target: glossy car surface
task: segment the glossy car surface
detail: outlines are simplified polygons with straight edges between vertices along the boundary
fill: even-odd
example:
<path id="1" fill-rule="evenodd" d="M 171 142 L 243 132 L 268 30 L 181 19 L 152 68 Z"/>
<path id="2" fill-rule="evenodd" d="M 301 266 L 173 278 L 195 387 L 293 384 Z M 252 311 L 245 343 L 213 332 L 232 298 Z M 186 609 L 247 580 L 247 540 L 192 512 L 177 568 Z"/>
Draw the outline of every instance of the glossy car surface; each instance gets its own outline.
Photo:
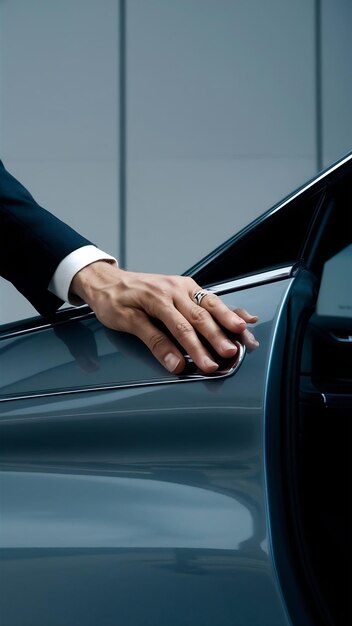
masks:
<path id="1" fill-rule="evenodd" d="M 243 345 L 236 363 L 223 364 L 221 374 L 204 377 L 191 366 L 180 378 L 166 372 L 136 338 L 104 328 L 87 307 L 59 312 L 52 321 L 36 318 L 0 328 L 0 554 L 0 626 L 126 626 L 345 625 L 349 617 L 350 477 L 350 423 L 352 403 L 351 341 L 352 315 L 349 311 L 337 318 L 317 314 L 316 306 L 326 261 L 351 244 L 352 153 L 348 155 L 277 205 L 187 272 L 201 284 L 217 292 L 230 307 L 242 306 L 260 316 L 254 332 L 261 345 L 251 352 Z"/>

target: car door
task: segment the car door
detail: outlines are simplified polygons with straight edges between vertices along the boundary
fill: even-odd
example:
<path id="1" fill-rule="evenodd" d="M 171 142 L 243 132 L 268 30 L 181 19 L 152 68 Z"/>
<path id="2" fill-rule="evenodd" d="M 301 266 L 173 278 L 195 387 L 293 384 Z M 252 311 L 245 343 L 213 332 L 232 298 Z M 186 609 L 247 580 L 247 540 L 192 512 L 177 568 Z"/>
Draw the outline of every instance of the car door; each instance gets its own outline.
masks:
<path id="1" fill-rule="evenodd" d="M 182 377 L 167 373 L 136 338 L 104 328 L 87 307 L 59 312 L 52 321 L 35 318 L 1 328 L 0 339 L 1 390 L 0 395 L 0 617 L 4 626 L 142 625 L 195 626 L 318 624 L 340 617 L 344 596 L 335 591 L 325 603 L 326 580 L 319 577 L 318 546 L 310 539 L 315 530 L 322 543 L 327 531 L 308 504 L 317 477 L 312 472 L 310 442 L 312 427 L 305 431 L 306 419 L 324 392 L 316 387 L 312 345 L 322 349 L 312 338 L 316 324 L 325 341 L 330 328 L 322 330 L 321 319 L 314 316 L 325 260 L 348 244 L 349 232 L 341 228 L 351 171 L 350 155 L 290 196 L 187 272 L 220 296 L 229 307 L 241 306 L 260 316 L 253 331 L 260 345 L 251 351 L 239 337 L 240 348 L 235 361 L 222 364 L 221 373 L 203 377 L 190 362 Z M 346 386 L 338 400 L 348 411 L 349 381 L 346 369 Z M 302 488 L 302 472 L 309 474 L 308 487 Z M 336 578 L 343 584 L 345 570 Z M 336 535 L 336 523 L 329 530 Z"/>

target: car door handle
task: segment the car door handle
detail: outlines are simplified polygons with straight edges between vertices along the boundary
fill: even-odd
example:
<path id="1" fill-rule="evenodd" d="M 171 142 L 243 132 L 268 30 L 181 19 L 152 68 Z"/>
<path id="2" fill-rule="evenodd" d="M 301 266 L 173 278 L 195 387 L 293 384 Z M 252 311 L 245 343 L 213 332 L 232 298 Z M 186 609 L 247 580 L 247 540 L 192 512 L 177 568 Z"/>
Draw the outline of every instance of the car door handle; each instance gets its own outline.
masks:
<path id="1" fill-rule="evenodd" d="M 177 377 L 181 379 L 209 379 L 226 377 L 234 374 L 240 366 L 244 358 L 246 351 L 246 347 L 239 341 L 235 340 L 234 342 L 237 348 L 237 352 L 233 357 L 226 359 L 217 355 L 213 357 L 219 364 L 219 369 L 212 373 L 207 374 L 200 370 L 189 355 L 185 353 L 184 357 L 186 361 L 186 365 L 185 370 Z"/>

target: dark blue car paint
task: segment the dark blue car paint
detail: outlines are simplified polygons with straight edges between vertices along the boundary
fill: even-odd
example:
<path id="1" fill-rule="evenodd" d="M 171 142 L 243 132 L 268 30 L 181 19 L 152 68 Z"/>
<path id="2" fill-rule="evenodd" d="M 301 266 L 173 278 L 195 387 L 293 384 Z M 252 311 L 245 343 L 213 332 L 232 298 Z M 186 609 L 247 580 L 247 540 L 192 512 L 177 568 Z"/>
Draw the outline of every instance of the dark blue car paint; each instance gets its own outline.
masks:
<path id="1" fill-rule="evenodd" d="M 21 377 L 4 386 L 3 395 L 54 390 L 94 384 L 109 373 L 110 381 L 155 379 L 156 373 L 165 381 L 161 384 L 12 400 L 1 403 L 1 614 L 3 626 L 91 626 L 116 624 L 186 626 L 220 626 L 240 624 L 285 625 L 289 623 L 270 545 L 270 520 L 267 509 L 264 460 L 264 409 L 266 378 L 278 312 L 292 280 L 288 279 L 223 295 L 228 306 L 242 305 L 261 316 L 254 331 L 261 347 L 247 354 L 238 372 L 229 378 L 166 384 L 166 375 L 142 346 L 116 332 L 115 344 L 109 342 L 102 327 L 92 317 L 82 322 L 95 339 L 95 366 L 87 366 L 77 345 L 75 355 L 52 329 L 42 330 L 51 351 L 37 350 L 28 362 L 23 362 L 30 341 L 41 342 L 40 332 L 4 340 L 2 358 L 18 360 Z"/>

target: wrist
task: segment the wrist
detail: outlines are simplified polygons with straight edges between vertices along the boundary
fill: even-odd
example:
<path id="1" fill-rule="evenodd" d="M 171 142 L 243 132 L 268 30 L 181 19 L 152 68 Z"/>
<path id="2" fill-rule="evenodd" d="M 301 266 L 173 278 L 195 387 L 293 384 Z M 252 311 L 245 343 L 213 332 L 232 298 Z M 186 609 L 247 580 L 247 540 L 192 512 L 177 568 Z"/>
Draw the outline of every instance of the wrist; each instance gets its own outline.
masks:
<path id="1" fill-rule="evenodd" d="M 99 289 L 107 286 L 112 280 L 116 280 L 116 274 L 122 271 L 122 270 L 109 260 L 98 260 L 86 266 L 76 273 L 72 280 L 70 287 L 70 294 L 77 296 L 89 305 L 94 295 Z"/>

